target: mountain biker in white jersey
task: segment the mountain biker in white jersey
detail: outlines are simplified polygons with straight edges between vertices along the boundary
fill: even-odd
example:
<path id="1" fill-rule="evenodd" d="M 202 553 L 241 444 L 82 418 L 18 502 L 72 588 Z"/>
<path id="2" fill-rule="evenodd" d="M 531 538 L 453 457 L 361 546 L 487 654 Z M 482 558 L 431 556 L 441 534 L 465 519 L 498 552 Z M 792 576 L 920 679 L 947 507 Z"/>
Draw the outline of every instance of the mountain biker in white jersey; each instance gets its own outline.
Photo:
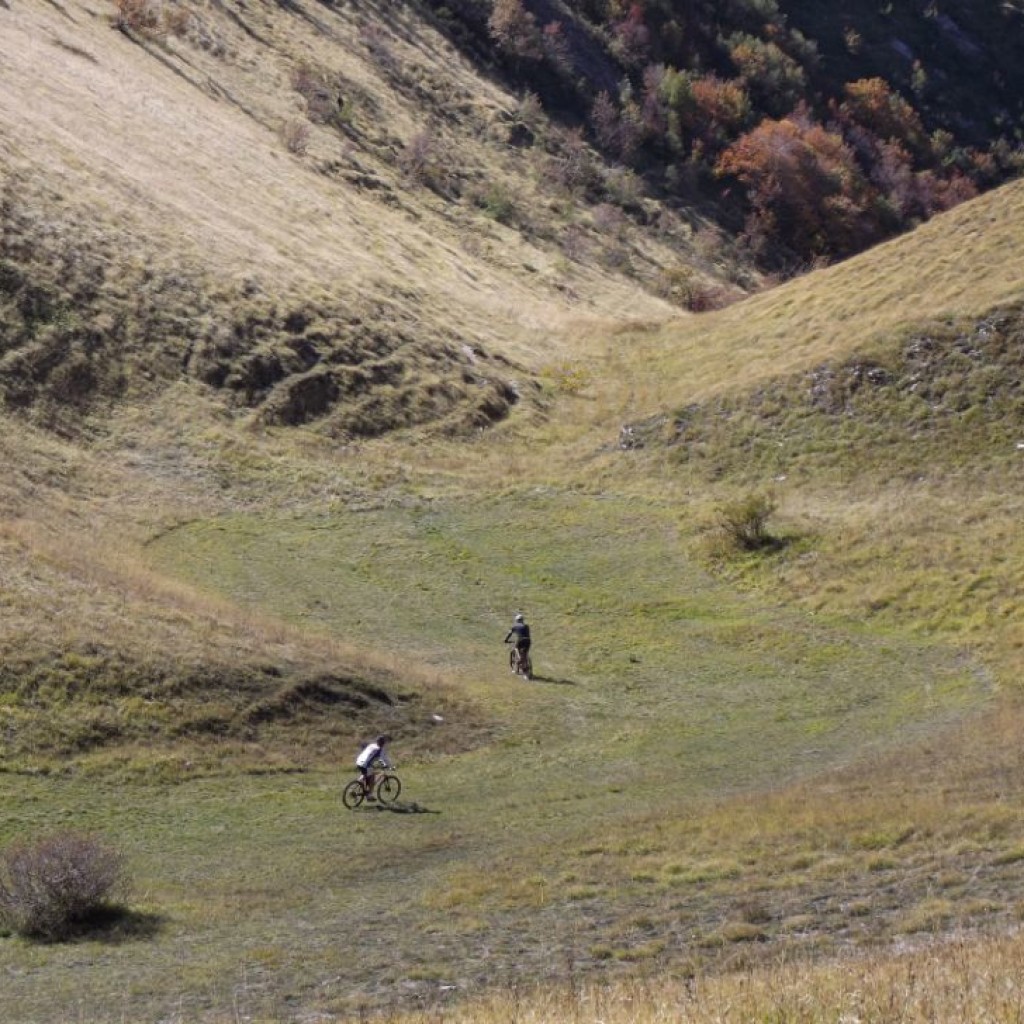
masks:
<path id="1" fill-rule="evenodd" d="M 374 801 L 373 789 L 375 777 L 374 768 L 377 762 L 381 763 L 384 768 L 391 768 L 390 764 L 384 750 L 391 737 L 386 734 L 382 734 L 373 741 L 365 746 L 357 757 L 356 764 L 362 777 L 366 801 Z"/>

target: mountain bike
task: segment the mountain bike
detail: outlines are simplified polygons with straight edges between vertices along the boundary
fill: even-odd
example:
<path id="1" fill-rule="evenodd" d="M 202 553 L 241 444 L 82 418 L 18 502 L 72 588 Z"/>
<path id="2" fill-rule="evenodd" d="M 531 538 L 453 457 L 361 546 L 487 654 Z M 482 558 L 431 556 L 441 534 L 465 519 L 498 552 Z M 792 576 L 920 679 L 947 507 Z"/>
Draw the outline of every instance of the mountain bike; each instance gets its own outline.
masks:
<path id="1" fill-rule="evenodd" d="M 392 805 L 397 799 L 401 791 L 401 781 L 392 771 L 381 771 L 374 774 L 373 794 L 381 805 Z M 342 802 L 346 808 L 353 810 L 360 806 L 368 796 L 361 776 L 350 781 L 345 787 L 342 794 Z"/>
<path id="2" fill-rule="evenodd" d="M 509 654 L 509 661 L 511 670 L 516 674 L 521 675 L 526 679 L 530 680 L 532 676 L 532 662 L 528 650 L 525 654 L 521 654 L 518 647 L 513 644 Z"/>

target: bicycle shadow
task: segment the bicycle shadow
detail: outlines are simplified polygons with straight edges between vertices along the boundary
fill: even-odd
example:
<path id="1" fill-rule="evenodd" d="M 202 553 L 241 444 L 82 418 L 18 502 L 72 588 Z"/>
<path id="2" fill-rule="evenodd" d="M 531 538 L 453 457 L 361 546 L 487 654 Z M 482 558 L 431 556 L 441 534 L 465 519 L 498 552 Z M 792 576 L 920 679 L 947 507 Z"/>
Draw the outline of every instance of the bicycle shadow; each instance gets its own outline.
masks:
<path id="1" fill-rule="evenodd" d="M 579 685 L 575 680 L 564 678 L 550 677 L 535 673 L 531 677 L 530 681 L 564 686 L 575 686 Z"/>
<path id="2" fill-rule="evenodd" d="M 389 812 L 395 814 L 440 814 L 440 811 L 425 807 L 417 802 L 413 801 L 408 802 L 399 800 L 391 803 L 371 802 L 364 802 L 356 810 L 362 812 Z"/>

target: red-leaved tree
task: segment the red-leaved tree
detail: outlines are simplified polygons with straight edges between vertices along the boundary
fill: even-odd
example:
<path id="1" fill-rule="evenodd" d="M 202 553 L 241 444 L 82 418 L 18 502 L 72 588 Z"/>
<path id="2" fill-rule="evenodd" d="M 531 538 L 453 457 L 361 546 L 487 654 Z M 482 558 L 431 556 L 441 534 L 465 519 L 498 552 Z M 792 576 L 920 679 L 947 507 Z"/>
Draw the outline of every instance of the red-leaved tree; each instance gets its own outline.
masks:
<path id="1" fill-rule="evenodd" d="M 825 129 L 802 108 L 782 120 L 766 120 L 742 136 L 722 154 L 715 169 L 719 175 L 733 177 L 744 185 L 750 206 L 747 231 L 752 242 L 761 249 L 779 242 L 802 259 L 842 256 L 858 251 L 881 234 L 874 206 L 878 196 L 859 169 L 854 153 L 839 134 Z"/>

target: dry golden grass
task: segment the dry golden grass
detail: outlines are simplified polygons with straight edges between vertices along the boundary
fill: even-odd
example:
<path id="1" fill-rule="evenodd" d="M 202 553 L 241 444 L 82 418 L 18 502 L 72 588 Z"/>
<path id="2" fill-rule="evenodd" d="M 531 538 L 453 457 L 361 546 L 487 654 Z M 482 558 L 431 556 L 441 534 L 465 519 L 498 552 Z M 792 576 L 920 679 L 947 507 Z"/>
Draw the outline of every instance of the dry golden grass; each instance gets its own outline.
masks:
<path id="1" fill-rule="evenodd" d="M 727 391 L 747 392 L 762 384 L 827 362 L 883 348 L 904 331 L 942 318 L 978 316 L 1024 295 L 1024 182 L 1014 182 L 938 217 L 912 232 L 835 266 L 801 277 L 720 311 L 678 321 L 660 330 L 655 322 L 638 329 L 627 324 L 565 333 L 565 347 L 593 368 L 592 407 L 582 406 L 587 420 L 602 423 L 630 420 Z"/>
<path id="2" fill-rule="evenodd" d="M 117 236 L 125 259 L 173 253 L 179 265 L 218 281 L 251 279 L 280 296 L 347 296 L 355 309 L 369 309 L 380 300 L 425 321 L 457 319 L 463 333 L 524 360 L 539 360 L 552 330 L 581 314 L 630 307 L 663 314 L 669 307 L 623 278 L 573 266 L 548 245 L 538 245 L 466 208 L 447 210 L 431 193 L 408 182 L 384 157 L 423 128 L 424 110 L 389 83 L 388 65 L 374 58 L 365 36 L 373 24 L 405 78 L 449 106 L 460 133 L 443 140 L 459 163 L 480 177 L 525 181 L 524 168 L 503 165 L 519 158 L 501 144 L 502 123 L 516 101 L 479 77 L 442 37 L 397 7 L 376 16 L 312 4 L 301 18 L 271 3 L 250 6 L 243 17 L 249 31 L 272 45 L 257 45 L 238 23 L 212 8 L 189 8 L 195 31 L 151 41 L 112 29 L 113 5 L 72 2 L 60 8 L 34 1 L 3 12 L 5 60 L 0 68 L 0 126 L 8 148 L 0 170 L 53 182 L 67 211 L 83 210 Z M 291 82 L 298 66 L 320 67 L 348 90 L 360 141 L 347 141 L 327 125 L 311 124 L 309 152 L 300 160 L 280 142 L 280 126 L 305 115 L 304 101 Z M 667 246 L 651 254 L 665 264 L 676 260 Z M 68 213 L 51 208 L 54 221 Z"/>
<path id="3" fill-rule="evenodd" d="M 808 1024 L 868 1022 L 875 1024 L 961 1024 L 968 1021 L 1016 1022 L 1024 1017 L 1024 991 L 1019 966 L 1024 950 L 1024 936 L 1019 933 L 997 939 L 965 935 L 878 954 L 851 954 L 825 964 L 797 962 L 773 967 L 729 971 L 709 976 L 680 970 L 675 977 L 655 976 L 606 985 L 579 982 L 567 962 L 564 984 L 542 990 L 503 991 L 464 1005 L 439 1003 L 426 1012 L 386 1016 L 387 1024 L 424 1024 L 442 1021 L 455 1024 L 552 1024 L 557 1021 L 583 1024 L 745 1024 L 756 1020 Z"/>

